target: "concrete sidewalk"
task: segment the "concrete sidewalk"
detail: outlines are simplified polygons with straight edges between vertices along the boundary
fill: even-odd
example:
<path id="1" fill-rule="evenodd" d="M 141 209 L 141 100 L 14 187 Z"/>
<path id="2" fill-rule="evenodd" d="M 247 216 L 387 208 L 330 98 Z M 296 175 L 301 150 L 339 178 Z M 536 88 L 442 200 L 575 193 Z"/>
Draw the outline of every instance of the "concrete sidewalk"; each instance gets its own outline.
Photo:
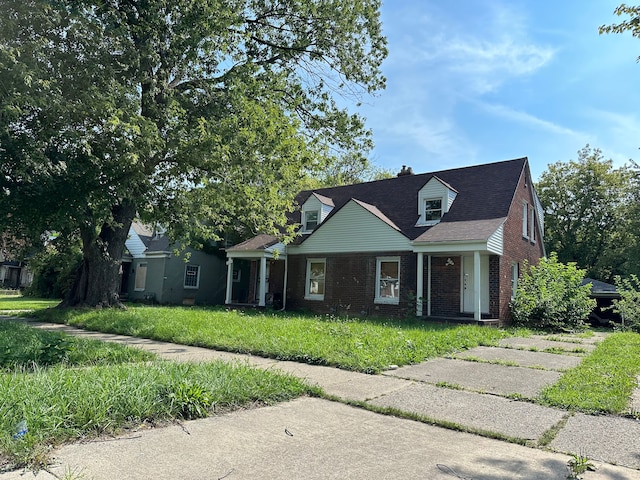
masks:
<path id="1" fill-rule="evenodd" d="M 585 480 L 616 479 L 640 479 L 640 423 L 629 418 L 581 415 L 544 407 L 520 399 L 532 398 L 543 386 L 556 381 L 563 371 L 579 363 L 583 351 L 594 349 L 594 341 L 567 337 L 568 342 L 544 338 L 508 339 L 501 348 L 480 347 L 459 354 L 456 358 L 436 359 L 373 376 L 330 368 L 229 353 L 129 337 L 84 331 L 63 325 L 31 324 L 43 328 L 59 330 L 75 335 L 128 344 L 154 352 L 165 358 L 181 361 L 205 361 L 215 359 L 247 363 L 262 368 L 276 368 L 322 386 L 325 392 L 345 401 L 365 402 L 373 407 L 388 407 L 427 420 L 485 434 L 481 436 L 385 415 L 322 399 L 303 398 L 271 407 L 243 411 L 169 427 L 136 432 L 127 437 L 65 446 L 55 453 L 55 464 L 36 478 L 64 477 L 65 472 L 83 472 L 86 479 L 222 479 L 276 478 L 299 479 L 369 479 L 373 478 L 440 479 L 452 478 L 483 479 L 565 479 L 567 474 L 566 464 L 571 452 L 589 456 L 600 468 L 584 475 Z M 552 430 L 558 430 L 549 447 L 558 453 L 535 447 Z M 529 447 L 486 437 L 493 436 L 525 442 Z M 16 472 L 0 475 L 4 479 L 25 479 Z M 554 353 L 540 351 L 550 347 Z"/>

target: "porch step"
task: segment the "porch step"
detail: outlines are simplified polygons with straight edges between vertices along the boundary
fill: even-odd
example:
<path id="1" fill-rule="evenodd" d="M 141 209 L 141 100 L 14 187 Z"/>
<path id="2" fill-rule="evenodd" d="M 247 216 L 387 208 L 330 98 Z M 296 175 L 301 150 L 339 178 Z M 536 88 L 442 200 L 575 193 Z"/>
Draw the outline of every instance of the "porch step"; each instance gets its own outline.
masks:
<path id="1" fill-rule="evenodd" d="M 471 317 L 462 317 L 464 316 L 456 317 L 426 316 L 422 318 L 426 321 L 449 324 L 470 324 L 491 327 L 499 327 L 500 323 L 499 319 L 491 318 L 484 318 L 477 320 Z"/>

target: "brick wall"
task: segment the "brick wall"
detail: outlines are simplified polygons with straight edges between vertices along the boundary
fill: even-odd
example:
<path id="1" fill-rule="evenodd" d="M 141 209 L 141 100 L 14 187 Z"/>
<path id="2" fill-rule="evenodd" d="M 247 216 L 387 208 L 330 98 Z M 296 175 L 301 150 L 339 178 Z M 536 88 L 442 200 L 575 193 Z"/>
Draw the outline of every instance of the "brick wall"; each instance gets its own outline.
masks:
<path id="1" fill-rule="evenodd" d="M 518 263 L 520 272 L 522 271 L 523 261 L 527 261 L 535 266 L 543 255 L 542 239 L 537 229 L 535 243 L 523 237 L 522 228 L 522 209 L 523 201 L 527 202 L 530 207 L 534 207 L 534 201 L 528 171 L 523 173 L 517 188 L 509 213 L 509 217 L 504 226 L 504 255 L 500 257 L 499 276 L 499 316 L 502 324 L 508 323 L 510 319 L 511 283 L 511 263 Z"/>
<path id="2" fill-rule="evenodd" d="M 448 257 L 431 257 L 431 264 L 432 272 L 431 283 L 431 316 L 460 316 L 461 289 L 461 256 L 451 257 L 454 262 L 454 265 L 446 265 Z M 425 296 L 426 294 L 426 279 L 425 281 Z M 426 309 L 422 312 L 426 315 Z M 425 265 L 425 273 L 427 269 Z"/>
<path id="3" fill-rule="evenodd" d="M 416 254 L 405 252 L 378 252 L 380 253 L 342 254 L 327 256 L 314 255 L 310 256 L 296 255 L 289 255 L 288 262 L 287 309 L 305 309 L 319 313 L 385 316 L 404 316 L 415 307 L 410 297 L 415 297 L 416 287 Z M 376 304 L 374 300 L 376 289 L 376 259 L 383 256 L 400 256 L 400 291 L 398 304 Z M 308 258 L 326 258 L 326 279 L 324 300 L 305 300 L 306 263 Z"/>

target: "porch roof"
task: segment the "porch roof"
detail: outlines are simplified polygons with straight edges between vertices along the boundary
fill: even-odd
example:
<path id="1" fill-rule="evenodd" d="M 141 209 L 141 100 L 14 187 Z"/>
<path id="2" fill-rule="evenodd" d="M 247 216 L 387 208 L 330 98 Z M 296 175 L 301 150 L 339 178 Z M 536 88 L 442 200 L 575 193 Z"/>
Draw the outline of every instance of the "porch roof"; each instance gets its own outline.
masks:
<path id="1" fill-rule="evenodd" d="M 258 258 L 263 257 L 272 258 L 276 256 L 282 257 L 286 255 L 285 245 L 275 236 L 265 234 L 261 234 L 234 246 L 230 247 L 226 250 L 228 258 Z"/>
<path id="2" fill-rule="evenodd" d="M 503 242 L 502 227 L 507 217 L 501 217 L 492 219 L 451 222 L 441 222 L 429 229 L 413 241 L 414 251 L 433 252 L 482 250 L 502 255 L 502 246 Z"/>

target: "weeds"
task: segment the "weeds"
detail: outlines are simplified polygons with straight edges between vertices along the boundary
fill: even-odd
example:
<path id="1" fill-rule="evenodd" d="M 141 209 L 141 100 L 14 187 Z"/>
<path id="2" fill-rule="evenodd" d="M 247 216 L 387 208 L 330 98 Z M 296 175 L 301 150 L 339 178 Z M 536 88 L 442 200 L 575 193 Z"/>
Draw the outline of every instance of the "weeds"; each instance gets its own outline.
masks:
<path id="1" fill-rule="evenodd" d="M 480 345 L 495 345 L 499 339 L 511 336 L 508 331 L 471 325 L 451 326 L 429 324 L 419 320 L 358 319 L 329 316 L 309 316 L 288 313 L 227 311 L 219 308 L 196 308 L 135 306 L 126 310 L 80 311 L 48 310 L 36 312 L 39 319 L 80 326 L 93 330 L 141 337 L 243 353 L 248 353 L 285 360 L 332 366 L 369 373 L 377 373 L 392 365 L 406 365 L 420 362 L 426 359 L 450 354 Z"/>

